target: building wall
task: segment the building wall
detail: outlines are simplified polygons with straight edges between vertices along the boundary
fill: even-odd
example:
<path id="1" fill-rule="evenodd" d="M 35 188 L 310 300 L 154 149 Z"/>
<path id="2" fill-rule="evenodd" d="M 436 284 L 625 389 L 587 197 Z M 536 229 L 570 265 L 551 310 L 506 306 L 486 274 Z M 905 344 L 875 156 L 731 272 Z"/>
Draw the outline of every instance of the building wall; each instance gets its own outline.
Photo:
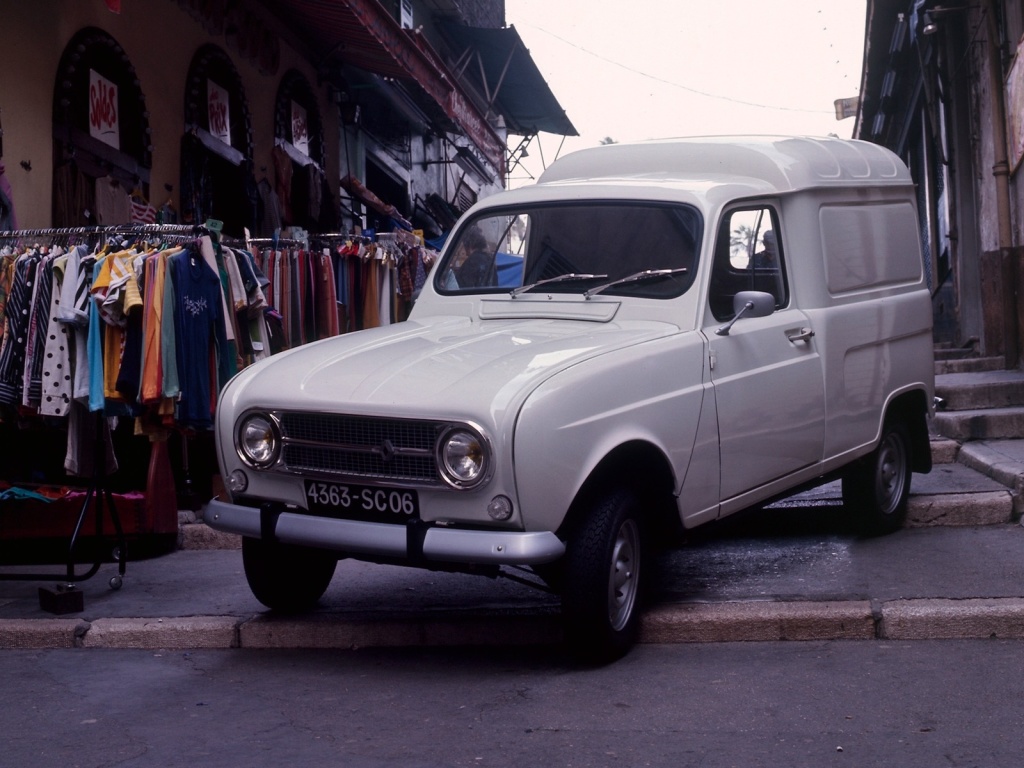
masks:
<path id="1" fill-rule="evenodd" d="M 202 44 L 215 43 L 227 52 L 241 78 L 251 113 L 254 143 L 254 164 L 258 178 L 262 168 L 272 169 L 275 97 L 283 74 L 294 67 L 306 77 L 316 95 L 323 125 L 327 160 L 326 172 L 334 190 L 338 190 L 339 142 L 337 111 L 325 86 L 318 87 L 316 72 L 294 47 L 282 38 L 280 64 L 275 76 L 262 75 L 254 63 L 238 55 L 224 35 L 213 36 L 175 0 L 121 0 L 121 14 L 111 13 L 102 0 L 36 0 L 4 3 L 0 42 L 7 63 L 0 69 L 0 107 L 4 131 L 3 150 L 20 228 L 48 227 L 51 223 L 53 121 L 52 104 L 58 62 L 70 38 L 85 26 L 103 29 L 123 47 L 139 78 L 148 111 L 153 145 L 150 198 L 158 206 L 169 195 L 179 209 L 179 146 L 184 127 L 185 84 L 192 56 Z M 31 163 L 31 172 L 20 167 L 22 161 Z M 169 194 L 164 185 L 174 187 Z"/>

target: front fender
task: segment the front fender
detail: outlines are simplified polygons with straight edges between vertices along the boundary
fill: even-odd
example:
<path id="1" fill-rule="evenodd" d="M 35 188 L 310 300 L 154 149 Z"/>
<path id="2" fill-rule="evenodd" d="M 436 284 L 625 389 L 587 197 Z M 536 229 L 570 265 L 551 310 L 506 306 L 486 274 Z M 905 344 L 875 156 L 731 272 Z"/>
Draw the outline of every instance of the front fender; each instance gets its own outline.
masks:
<path id="1" fill-rule="evenodd" d="M 673 488 L 679 488 L 693 450 L 705 390 L 703 381 L 704 345 L 699 333 L 682 333 L 620 349 L 569 367 L 541 384 L 524 403 L 516 420 L 513 460 L 520 510 L 527 530 L 557 530 L 577 493 L 601 461 L 619 446 L 636 441 L 648 442 L 662 452 L 673 469 Z"/>

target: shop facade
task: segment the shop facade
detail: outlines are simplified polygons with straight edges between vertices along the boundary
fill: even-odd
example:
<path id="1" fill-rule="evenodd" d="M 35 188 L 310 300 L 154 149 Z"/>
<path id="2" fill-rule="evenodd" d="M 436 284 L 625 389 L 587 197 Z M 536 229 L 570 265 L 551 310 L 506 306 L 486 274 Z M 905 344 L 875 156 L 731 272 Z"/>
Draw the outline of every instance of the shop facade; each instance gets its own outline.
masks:
<path id="1" fill-rule="evenodd" d="M 265 292 L 268 337 L 247 336 L 245 321 L 225 315 L 234 370 L 271 351 L 271 336 L 289 346 L 403 319 L 435 252 L 457 216 L 475 201 L 505 187 L 509 165 L 538 131 L 575 133 L 513 30 L 503 30 L 504 2 L 231 0 L 44 0 L 5 7 L 0 38 L 11 66 L 0 68 L 0 235 L 12 281 L 14 261 L 31 249 L 111 251 L 110 241 L 166 248 L 204 237 L 215 245 L 217 264 L 238 258 L 244 280 L 249 258 Z M 112 434 L 120 469 L 110 477 L 117 492 L 141 492 L 156 515 L 174 517 L 160 528 L 176 531 L 178 507 L 195 509 L 217 488 L 212 444 L 202 424 L 166 422 L 161 438 L 141 434 L 130 407 Z M 68 425 L 12 400 L 0 425 L 7 435 L 0 479 L 7 485 L 73 484 L 79 476 L 66 469 Z M 479 29 L 498 30 L 510 44 L 502 61 L 481 62 Z M 540 95 L 542 109 L 522 107 L 523 88 Z M 313 298 L 321 266 L 331 286 Z M 113 412 L 101 402 L 98 410 L 109 423 Z M 468 30 L 468 40 L 444 29 Z"/>
<path id="2" fill-rule="evenodd" d="M 943 354 L 985 359 L 985 365 L 1011 369 L 1019 367 L 1024 349 L 1024 324 L 1020 297 L 1024 279 L 1021 263 L 1024 252 L 1024 174 L 1020 171 L 1024 150 L 1024 65 L 1021 54 L 1024 37 L 1024 5 L 1018 0 L 993 0 L 952 4 L 929 0 L 868 0 L 864 64 L 854 137 L 882 144 L 904 157 L 917 184 L 922 235 L 932 291 L 936 341 Z"/>

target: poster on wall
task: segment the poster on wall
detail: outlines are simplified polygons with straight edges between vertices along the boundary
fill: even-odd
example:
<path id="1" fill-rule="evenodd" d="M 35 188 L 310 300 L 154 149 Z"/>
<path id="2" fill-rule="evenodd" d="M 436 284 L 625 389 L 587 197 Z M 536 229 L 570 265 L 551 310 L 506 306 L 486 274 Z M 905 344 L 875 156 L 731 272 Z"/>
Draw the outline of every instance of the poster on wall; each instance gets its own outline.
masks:
<path id="1" fill-rule="evenodd" d="M 209 133 L 229 146 L 231 142 L 229 95 L 227 90 L 209 79 L 207 86 L 208 101 Z"/>
<path id="2" fill-rule="evenodd" d="M 89 130 L 92 137 L 116 149 L 120 150 L 119 135 L 118 86 L 92 69 L 90 70 L 89 89 Z"/>
<path id="3" fill-rule="evenodd" d="M 305 156 L 309 157 L 309 137 L 307 117 L 307 111 L 305 108 L 293 101 L 291 104 L 292 143 L 295 148 Z"/>
<path id="4" fill-rule="evenodd" d="M 1011 172 L 1016 171 L 1024 155 L 1024 64 L 1021 60 L 1024 43 L 1023 39 L 1018 44 L 1015 56 L 1006 79 L 1006 93 L 1007 135 Z"/>

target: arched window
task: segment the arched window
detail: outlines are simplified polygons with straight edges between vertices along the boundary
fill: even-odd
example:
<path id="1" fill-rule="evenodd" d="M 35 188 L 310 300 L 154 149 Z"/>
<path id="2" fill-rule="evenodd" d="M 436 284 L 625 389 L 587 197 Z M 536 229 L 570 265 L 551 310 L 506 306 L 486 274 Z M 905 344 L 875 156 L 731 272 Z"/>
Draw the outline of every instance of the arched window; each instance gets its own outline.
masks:
<path id="1" fill-rule="evenodd" d="M 77 33 L 67 45 L 59 63 L 53 97 L 54 149 L 54 171 L 52 221 L 54 226 L 128 223 L 128 217 L 122 221 L 102 220 L 127 216 L 119 205 L 107 206 L 107 193 L 116 193 L 110 199 L 135 192 L 144 197 L 148 191 L 153 149 L 150 142 L 149 115 L 139 79 L 124 49 L 103 30 L 86 28 Z M 97 201 L 97 187 L 104 192 Z"/>
<path id="2" fill-rule="evenodd" d="M 266 186 L 270 182 L 261 178 L 260 191 L 264 206 L 261 228 L 265 235 L 274 227 L 293 225 L 312 231 L 330 231 L 336 228 L 333 202 L 325 181 L 325 147 L 323 125 L 315 93 L 306 78 L 296 70 L 288 70 L 283 77 L 277 92 L 274 115 L 273 186 L 277 211 L 267 212 L 268 199 Z"/>
<path id="3" fill-rule="evenodd" d="M 210 218 L 223 221 L 225 233 L 241 235 L 243 227 L 253 227 L 255 215 L 255 186 L 252 170 L 253 137 L 251 116 L 240 76 L 226 53 L 215 45 L 205 45 L 196 53 L 189 68 L 184 104 L 185 130 L 181 150 L 181 204 L 183 221 L 201 224 Z"/>
<path id="4" fill-rule="evenodd" d="M 305 158 L 311 160 L 323 169 L 325 162 L 325 153 L 323 127 L 318 105 L 313 90 L 305 77 L 295 70 L 289 70 L 284 76 L 278 89 L 275 106 L 275 139 L 289 143 Z"/>

